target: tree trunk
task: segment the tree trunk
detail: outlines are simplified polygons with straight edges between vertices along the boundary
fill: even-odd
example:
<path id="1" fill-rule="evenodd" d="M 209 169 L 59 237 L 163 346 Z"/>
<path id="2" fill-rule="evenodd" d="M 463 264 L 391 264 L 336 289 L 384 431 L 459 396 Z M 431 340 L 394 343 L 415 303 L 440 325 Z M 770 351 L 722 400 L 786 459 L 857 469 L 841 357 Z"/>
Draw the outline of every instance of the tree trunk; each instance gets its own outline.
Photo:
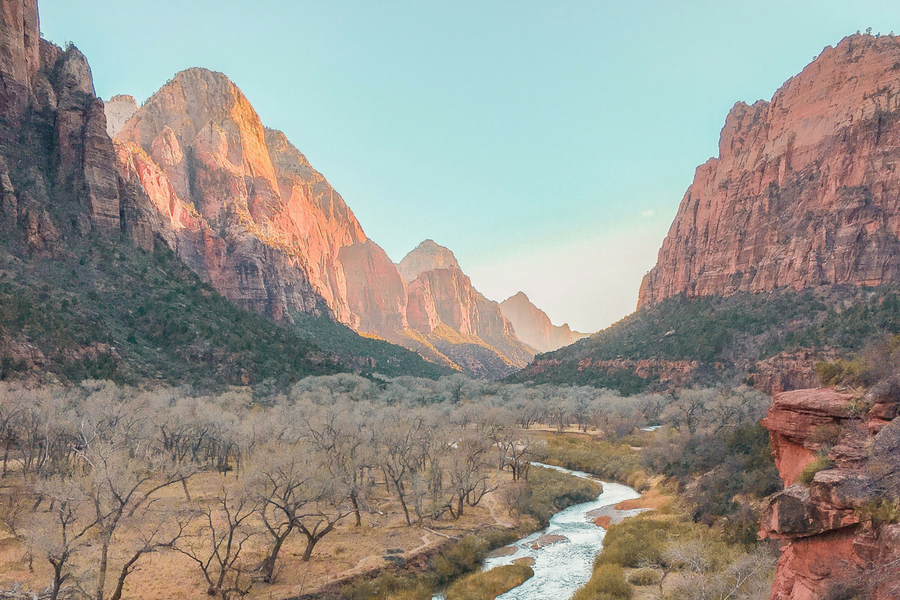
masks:
<path id="1" fill-rule="evenodd" d="M 186 478 L 181 480 L 181 482 L 185 497 L 187 502 L 191 502 L 192 501 L 188 488 L 187 484 L 187 480 Z"/>
<path id="2" fill-rule="evenodd" d="M 127 577 L 131 572 L 134 565 L 144 552 L 143 549 L 134 555 L 123 567 L 118 578 L 116 588 L 110 600 L 121 600 L 125 581 Z"/>
<path id="3" fill-rule="evenodd" d="M 361 524 L 361 516 L 358 499 L 356 493 L 351 493 L 350 498 L 354 512 L 355 518 L 355 526 L 360 528 Z"/>
<path id="4" fill-rule="evenodd" d="M 293 526 L 283 534 L 275 538 L 275 542 L 270 552 L 264 561 L 263 567 L 264 571 L 264 583 L 274 583 L 275 577 L 275 570 L 277 559 L 283 544 L 286 539 L 293 530 Z"/>
<path id="5" fill-rule="evenodd" d="M 307 545 L 302 558 L 302 562 L 309 562 L 312 553 L 314 548 L 317 543 L 321 538 L 314 536 L 307 536 Z"/>
<path id="6" fill-rule="evenodd" d="M 456 519 L 460 518 L 463 514 L 464 510 L 464 503 L 465 495 L 461 493 L 458 494 L 457 510 Z"/>
<path id="7" fill-rule="evenodd" d="M 57 563 L 51 561 L 54 571 L 52 589 L 49 600 L 57 600 L 60 592 L 60 589 L 64 579 L 62 573 L 65 562 L 61 561 Z"/>
<path id="8" fill-rule="evenodd" d="M 95 600 L 104 600 L 104 595 L 105 579 L 108 567 L 109 540 L 102 540 L 100 563 L 98 569 L 97 586 L 95 596 Z"/>

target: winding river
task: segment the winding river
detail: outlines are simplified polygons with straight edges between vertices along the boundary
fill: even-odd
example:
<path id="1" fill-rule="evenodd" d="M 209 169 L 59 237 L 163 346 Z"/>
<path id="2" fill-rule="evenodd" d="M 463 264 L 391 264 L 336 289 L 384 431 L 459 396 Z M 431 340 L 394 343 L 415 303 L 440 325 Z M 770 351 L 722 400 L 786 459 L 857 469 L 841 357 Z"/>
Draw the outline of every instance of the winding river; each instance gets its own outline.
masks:
<path id="1" fill-rule="evenodd" d="M 520 586 L 498 597 L 498 600 L 567 600 L 590 579 L 594 558 L 602 548 L 602 544 L 606 531 L 593 523 L 593 516 L 602 509 L 608 509 L 622 501 L 639 498 L 640 494 L 631 488 L 620 484 L 599 481 L 590 474 L 537 463 L 532 463 L 536 466 L 552 469 L 581 478 L 597 481 L 603 485 L 603 493 L 594 501 L 573 506 L 554 515 L 547 528 L 514 542 L 515 553 L 487 559 L 483 568 L 487 570 L 525 558 L 533 559 L 534 576 Z M 615 511 L 616 519 L 640 513 L 639 509 L 630 511 Z M 542 547 L 539 540 L 559 539 Z M 544 537 L 561 535 L 564 539 Z"/>

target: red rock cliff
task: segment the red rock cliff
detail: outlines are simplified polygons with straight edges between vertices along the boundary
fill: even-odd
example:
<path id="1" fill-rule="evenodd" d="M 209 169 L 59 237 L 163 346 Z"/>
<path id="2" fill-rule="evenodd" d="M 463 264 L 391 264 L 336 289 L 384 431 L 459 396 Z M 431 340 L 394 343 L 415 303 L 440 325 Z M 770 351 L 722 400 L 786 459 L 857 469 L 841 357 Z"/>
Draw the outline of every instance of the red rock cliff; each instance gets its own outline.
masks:
<path id="1" fill-rule="evenodd" d="M 131 116 L 117 136 L 125 231 L 136 243 L 151 248 L 156 236 L 164 240 L 188 265 L 232 301 L 278 320 L 289 320 L 295 312 L 325 312 L 360 332 L 376 335 L 418 351 L 435 362 L 463 369 L 473 375 L 500 376 L 525 365 L 534 352 L 516 338 L 511 325 L 500 313 L 499 306 L 475 292 L 450 251 L 431 242 L 411 253 L 398 270 L 383 250 L 368 238 L 347 204 L 283 133 L 265 128 L 241 91 L 224 75 L 196 68 L 180 73 Z M 409 276 L 409 290 L 400 272 Z"/>
<path id="2" fill-rule="evenodd" d="M 871 507 L 897 492 L 887 485 L 885 475 L 900 467 L 896 459 L 900 446 L 900 420 L 894 421 L 900 396 L 895 388 L 884 394 L 873 393 L 865 400 L 831 390 L 809 389 L 778 394 L 763 424 L 770 432 L 777 466 L 787 488 L 771 498 L 760 524 L 760 537 L 781 540 L 782 550 L 771 600 L 820 600 L 830 597 L 867 597 L 877 600 L 895 599 L 900 588 L 900 526 L 872 517 Z M 799 481 L 801 474 L 821 455 L 831 460 L 806 483 Z M 840 589 L 852 595 L 835 596 Z"/>
<path id="3" fill-rule="evenodd" d="M 639 305 L 650 305 L 682 292 L 689 296 L 726 295 L 742 291 L 767 291 L 782 286 L 802 287 L 844 283 L 873 285 L 900 282 L 900 88 L 900 38 L 853 35 L 834 48 L 829 47 L 799 75 L 787 81 L 770 102 L 734 105 L 721 134 L 718 157 L 699 167 L 659 253 L 657 266 L 646 276 L 641 287 Z"/>
<path id="4" fill-rule="evenodd" d="M 156 207 L 181 204 L 196 210 L 204 223 L 202 236 L 188 234 L 190 228 L 177 228 L 177 250 L 184 260 L 231 300 L 279 320 L 290 320 L 292 312 L 330 312 L 337 320 L 363 332 L 380 333 L 405 327 L 405 292 L 400 276 L 381 248 L 367 239 L 360 225 L 341 197 L 281 132 L 266 129 L 242 92 L 224 75 L 201 69 L 192 69 L 179 74 L 141 107 L 120 130 L 118 140 L 123 146 L 130 144 L 132 158 L 120 151 L 123 177 L 142 183 L 149 196 L 162 195 L 151 202 Z M 157 177 L 133 173 L 129 162 L 143 163 L 148 156 L 169 182 L 159 183 Z M 178 201 L 165 200 L 172 194 Z"/>
<path id="5" fill-rule="evenodd" d="M 0 158 L 0 228 L 11 231 L 18 228 L 25 232 L 30 245 L 34 250 L 45 251 L 51 239 L 95 231 L 117 234 L 120 228 L 120 207 L 113 145 L 106 132 L 104 105 L 95 95 L 90 67 L 84 56 L 73 45 L 63 50 L 41 39 L 37 0 L 0 0 Z M 51 211 L 58 220 L 54 225 L 50 217 Z M 54 211 L 46 210 L 52 202 Z"/>

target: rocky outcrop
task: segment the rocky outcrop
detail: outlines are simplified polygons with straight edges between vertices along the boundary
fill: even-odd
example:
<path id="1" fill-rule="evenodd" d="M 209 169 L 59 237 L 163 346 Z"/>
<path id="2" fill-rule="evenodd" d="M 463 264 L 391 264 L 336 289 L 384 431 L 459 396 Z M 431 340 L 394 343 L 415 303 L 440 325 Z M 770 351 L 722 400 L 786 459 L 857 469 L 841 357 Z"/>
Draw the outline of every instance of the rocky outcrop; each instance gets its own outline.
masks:
<path id="1" fill-rule="evenodd" d="M 652 305 L 677 294 L 698 296 L 767 291 L 788 285 L 797 288 L 837 284 L 875 285 L 900 282 L 900 163 L 900 38 L 854 35 L 827 49 L 801 73 L 784 84 L 770 102 L 737 103 L 729 114 L 721 135 L 718 157 L 699 167 L 660 251 L 656 267 L 645 277 L 640 290 L 640 306 Z"/>
<path id="2" fill-rule="evenodd" d="M 138 106 L 135 98 L 129 95 L 116 95 L 105 103 L 105 110 L 107 121 L 107 132 L 110 138 L 115 139 L 117 135 L 138 109 Z"/>
<path id="3" fill-rule="evenodd" d="M 22 230 L 30 246 L 35 247 L 35 231 L 41 230 L 42 246 L 53 246 L 58 238 L 74 233 L 83 235 L 91 232 L 118 233 L 120 226 L 120 210 L 114 148 L 107 134 L 103 103 L 95 95 L 90 67 L 81 52 L 71 45 L 65 50 L 41 39 L 36 0 L 2 0 L 0 16 L 0 154 L 6 158 L 0 176 L 2 187 L 2 227 L 8 231 Z M 59 219 L 55 225 L 50 218 L 51 212 Z M 51 201 L 54 205 L 52 212 L 47 210 Z"/>
<path id="4" fill-rule="evenodd" d="M 900 447 L 900 423 L 882 418 L 896 413 L 900 395 L 892 392 L 871 394 L 865 399 L 827 389 L 807 389 L 778 394 L 762 424 L 769 430 L 777 467 L 787 488 L 770 499 L 760 523 L 760 536 L 782 541 L 782 551 L 771 596 L 772 600 L 818 600 L 830 597 L 841 589 L 876 600 L 894 598 L 900 578 L 897 562 L 900 558 L 900 527 L 877 515 L 878 502 L 893 502 L 886 476 L 898 468 L 895 451 Z"/>
<path id="5" fill-rule="evenodd" d="M 519 339 L 540 352 L 550 352 L 570 344 L 589 335 L 571 331 L 568 324 L 557 326 L 553 325 L 548 316 L 533 304 L 522 291 L 499 304 L 503 314 L 513 325 Z"/>
<path id="6" fill-rule="evenodd" d="M 820 383 L 818 374 L 815 369 L 820 362 L 835 360 L 841 356 L 836 350 L 828 349 L 816 351 L 805 349 L 792 352 L 782 352 L 757 362 L 748 367 L 748 384 L 770 395 L 774 395 L 786 391 L 812 388 Z"/>

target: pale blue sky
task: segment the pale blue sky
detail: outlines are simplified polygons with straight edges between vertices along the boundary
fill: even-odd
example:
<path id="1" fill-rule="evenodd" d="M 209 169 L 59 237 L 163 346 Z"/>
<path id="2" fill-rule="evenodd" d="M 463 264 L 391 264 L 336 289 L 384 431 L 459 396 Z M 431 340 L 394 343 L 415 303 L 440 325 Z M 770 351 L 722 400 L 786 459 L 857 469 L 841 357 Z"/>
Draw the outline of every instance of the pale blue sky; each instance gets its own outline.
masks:
<path id="1" fill-rule="evenodd" d="M 499 301 L 522 289 L 559 324 L 566 321 L 578 330 L 595 331 L 633 311 L 641 276 L 654 265 L 656 252 L 696 167 L 717 152 L 718 135 L 728 111 L 737 100 L 767 99 L 826 46 L 857 30 L 900 31 L 900 13 L 895 0 L 628 1 L 432 1 L 253 0 L 40 0 L 43 35 L 61 45 L 70 39 L 89 57 L 99 96 L 128 93 L 143 101 L 181 69 L 202 66 L 227 73 L 246 94 L 268 126 L 282 129 L 345 198 L 369 234 L 396 261 L 426 237 L 452 248 L 480 291 Z"/>

